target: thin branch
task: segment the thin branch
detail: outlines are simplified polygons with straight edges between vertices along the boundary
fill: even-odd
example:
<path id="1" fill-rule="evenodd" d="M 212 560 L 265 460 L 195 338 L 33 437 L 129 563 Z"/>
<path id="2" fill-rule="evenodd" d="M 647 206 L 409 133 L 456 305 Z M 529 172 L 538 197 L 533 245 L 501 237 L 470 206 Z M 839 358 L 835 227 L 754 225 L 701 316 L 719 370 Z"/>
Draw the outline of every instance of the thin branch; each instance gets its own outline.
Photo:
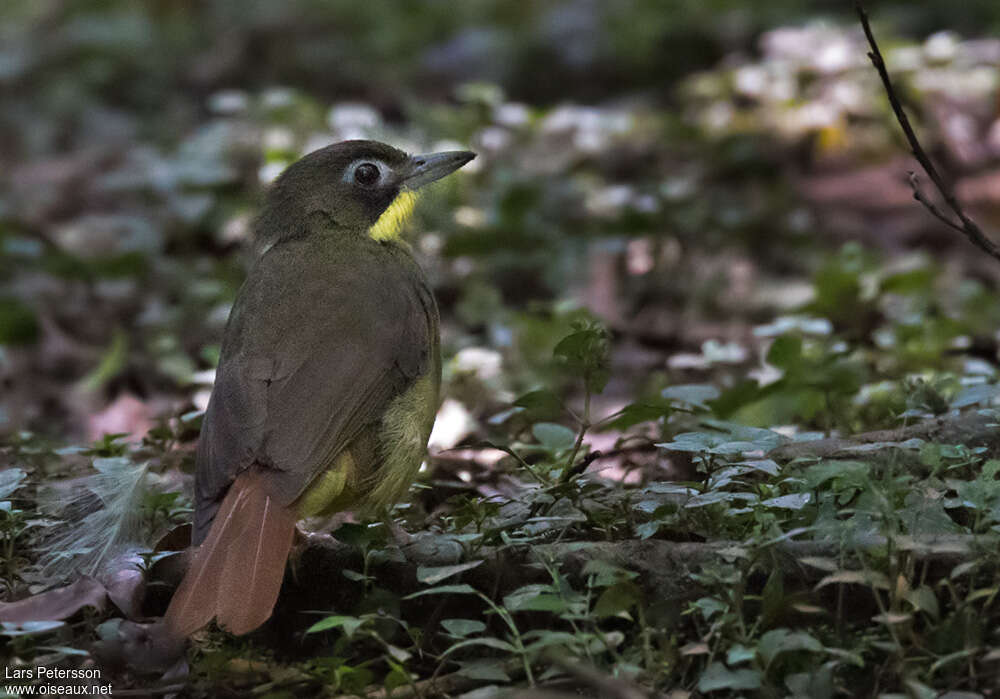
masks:
<path id="1" fill-rule="evenodd" d="M 930 202 L 918 187 L 914 175 L 909 180 L 914 190 L 914 198 L 924 206 L 934 216 L 967 237 L 969 241 L 995 259 L 1000 261 L 1000 249 L 965 212 L 951 188 L 942 178 L 921 145 L 900 102 L 890 78 L 883 58 L 872 31 L 867 14 L 860 0 L 856 0 L 855 7 L 871 50 L 868 55 L 879 75 L 896 118 L 903 131 L 912 153 L 941 195 L 949 208 L 959 218 L 960 224 L 954 222 Z"/>
<path id="2" fill-rule="evenodd" d="M 596 450 L 589 453 L 583 458 L 572 466 L 566 469 L 562 475 L 561 482 L 567 482 L 577 475 L 581 474 L 595 461 L 605 456 L 605 454 L 598 450 Z"/>
<path id="3" fill-rule="evenodd" d="M 917 174 L 912 171 L 908 171 L 908 177 L 913 193 L 914 198 L 919 202 L 933 215 L 951 228 L 960 232 L 965 233 L 963 227 L 952 220 L 945 214 L 932 202 L 926 197 L 920 187 Z"/>
<path id="4" fill-rule="evenodd" d="M 657 450 L 651 441 L 645 441 L 635 445 L 625 447 L 621 447 L 604 452 L 598 450 L 590 452 L 574 464 L 564 475 L 563 482 L 567 481 L 584 472 L 597 460 L 602 459 L 611 458 L 632 453 L 653 451 Z"/>
<path id="5" fill-rule="evenodd" d="M 975 410 L 958 415 L 948 415 L 893 429 L 868 432 L 842 437 L 790 443 L 781 446 L 768 453 L 767 457 L 783 462 L 802 457 L 833 458 L 873 458 L 877 453 L 904 448 L 903 443 L 914 439 L 945 444 L 961 444 L 971 447 L 986 447 L 991 453 L 1000 450 L 1000 431 L 996 426 L 997 419 L 989 413 L 981 414 Z"/>

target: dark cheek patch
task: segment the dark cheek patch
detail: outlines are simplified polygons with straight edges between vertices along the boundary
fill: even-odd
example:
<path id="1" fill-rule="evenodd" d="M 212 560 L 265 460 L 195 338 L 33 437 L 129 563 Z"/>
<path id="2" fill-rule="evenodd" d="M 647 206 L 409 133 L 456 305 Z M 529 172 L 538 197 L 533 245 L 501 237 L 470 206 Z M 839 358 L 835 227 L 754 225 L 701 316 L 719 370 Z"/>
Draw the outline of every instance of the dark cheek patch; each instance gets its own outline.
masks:
<path id="1" fill-rule="evenodd" d="M 366 190 L 362 194 L 365 213 L 371 223 L 374 223 L 390 204 L 394 201 L 400 190 L 397 186 L 390 188 L 382 188 Z"/>

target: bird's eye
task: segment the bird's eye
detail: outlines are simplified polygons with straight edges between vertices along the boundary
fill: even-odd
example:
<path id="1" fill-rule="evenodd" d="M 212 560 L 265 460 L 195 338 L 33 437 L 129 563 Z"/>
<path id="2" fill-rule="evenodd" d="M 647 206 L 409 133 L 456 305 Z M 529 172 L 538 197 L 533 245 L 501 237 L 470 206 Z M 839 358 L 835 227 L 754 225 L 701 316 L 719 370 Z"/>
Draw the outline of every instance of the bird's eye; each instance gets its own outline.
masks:
<path id="1" fill-rule="evenodd" d="M 369 186 L 377 182 L 380 176 L 380 170 L 375 164 L 365 162 L 357 166 L 354 172 L 354 178 L 357 183 L 367 186 Z"/>

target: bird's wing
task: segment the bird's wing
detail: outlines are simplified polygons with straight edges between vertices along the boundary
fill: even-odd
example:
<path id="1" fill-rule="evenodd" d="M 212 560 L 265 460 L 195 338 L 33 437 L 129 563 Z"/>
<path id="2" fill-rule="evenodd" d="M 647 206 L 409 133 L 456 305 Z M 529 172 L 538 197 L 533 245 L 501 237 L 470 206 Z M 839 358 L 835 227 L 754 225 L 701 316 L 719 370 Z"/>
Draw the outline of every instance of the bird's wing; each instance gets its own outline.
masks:
<path id="1" fill-rule="evenodd" d="M 266 466 L 270 492 L 280 504 L 289 505 L 318 473 L 327 467 L 363 428 L 378 420 L 391 400 L 431 368 L 432 337 L 438 323 L 433 298 L 407 253 L 366 240 L 354 244 L 370 246 L 363 251 L 347 245 L 331 251 L 329 243 L 309 239 L 279 245 L 260 259 L 241 290 L 227 327 L 213 394 L 204 421 L 197 455 L 195 544 L 205 537 L 222 497 L 238 473 L 255 463 Z"/>

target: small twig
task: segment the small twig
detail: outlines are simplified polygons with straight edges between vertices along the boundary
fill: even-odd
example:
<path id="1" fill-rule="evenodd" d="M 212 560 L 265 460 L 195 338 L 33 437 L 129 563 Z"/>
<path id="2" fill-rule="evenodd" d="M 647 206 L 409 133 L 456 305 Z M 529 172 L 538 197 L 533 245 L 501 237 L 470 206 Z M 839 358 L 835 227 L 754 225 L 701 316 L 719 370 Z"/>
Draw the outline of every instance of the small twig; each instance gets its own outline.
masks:
<path id="1" fill-rule="evenodd" d="M 575 463 L 587 431 L 592 427 L 591 418 L 591 392 L 589 382 L 589 378 L 585 373 L 584 380 L 584 386 L 585 392 L 583 417 L 579 419 L 579 431 L 576 440 L 566 464 L 559 479 L 560 484 L 568 482 Z"/>
<path id="2" fill-rule="evenodd" d="M 927 198 L 920 187 L 917 174 L 912 171 L 908 171 L 908 177 L 913 193 L 914 198 L 924 206 L 929 212 L 948 226 L 964 234 L 964 230 L 961 225 L 957 224 L 945 214 L 938 209 L 936 205 Z"/>
<path id="3" fill-rule="evenodd" d="M 891 81 L 883 58 L 872 31 L 867 14 L 860 0 L 856 0 L 855 7 L 871 50 L 868 55 L 879 75 L 896 118 L 904 133 L 911 152 L 942 196 L 948 207 L 959 218 L 960 224 L 953 221 L 930 202 L 917 185 L 915 175 L 910 174 L 910 182 L 914 192 L 914 198 L 924 206 L 930 213 L 950 227 L 962 233 L 971 242 L 996 260 L 1000 260 L 1000 249 L 965 212 L 951 188 L 942 178 L 921 145 L 902 106 Z"/>
<path id="4" fill-rule="evenodd" d="M 874 459 L 878 454 L 905 448 L 904 442 L 915 439 L 946 444 L 961 444 L 971 447 L 985 447 L 991 451 L 1000 449 L 1000 432 L 996 427 L 997 419 L 991 415 L 972 411 L 962 414 L 944 416 L 893 429 L 868 432 L 842 437 L 784 444 L 769 452 L 767 457 L 783 462 L 804 457 L 827 459 L 852 458 Z"/>
<path id="5" fill-rule="evenodd" d="M 564 472 L 562 479 L 563 482 L 567 482 L 577 475 L 581 474 L 595 461 L 605 456 L 603 452 L 596 450 L 589 453 Z"/>
<path id="6" fill-rule="evenodd" d="M 611 458 L 637 452 L 655 451 L 655 447 L 651 442 L 645 441 L 643 443 L 625 447 L 621 447 L 604 452 L 598 450 L 590 452 L 574 464 L 563 476 L 563 482 L 570 480 L 574 477 L 581 474 L 596 461 L 600 459 Z"/>

